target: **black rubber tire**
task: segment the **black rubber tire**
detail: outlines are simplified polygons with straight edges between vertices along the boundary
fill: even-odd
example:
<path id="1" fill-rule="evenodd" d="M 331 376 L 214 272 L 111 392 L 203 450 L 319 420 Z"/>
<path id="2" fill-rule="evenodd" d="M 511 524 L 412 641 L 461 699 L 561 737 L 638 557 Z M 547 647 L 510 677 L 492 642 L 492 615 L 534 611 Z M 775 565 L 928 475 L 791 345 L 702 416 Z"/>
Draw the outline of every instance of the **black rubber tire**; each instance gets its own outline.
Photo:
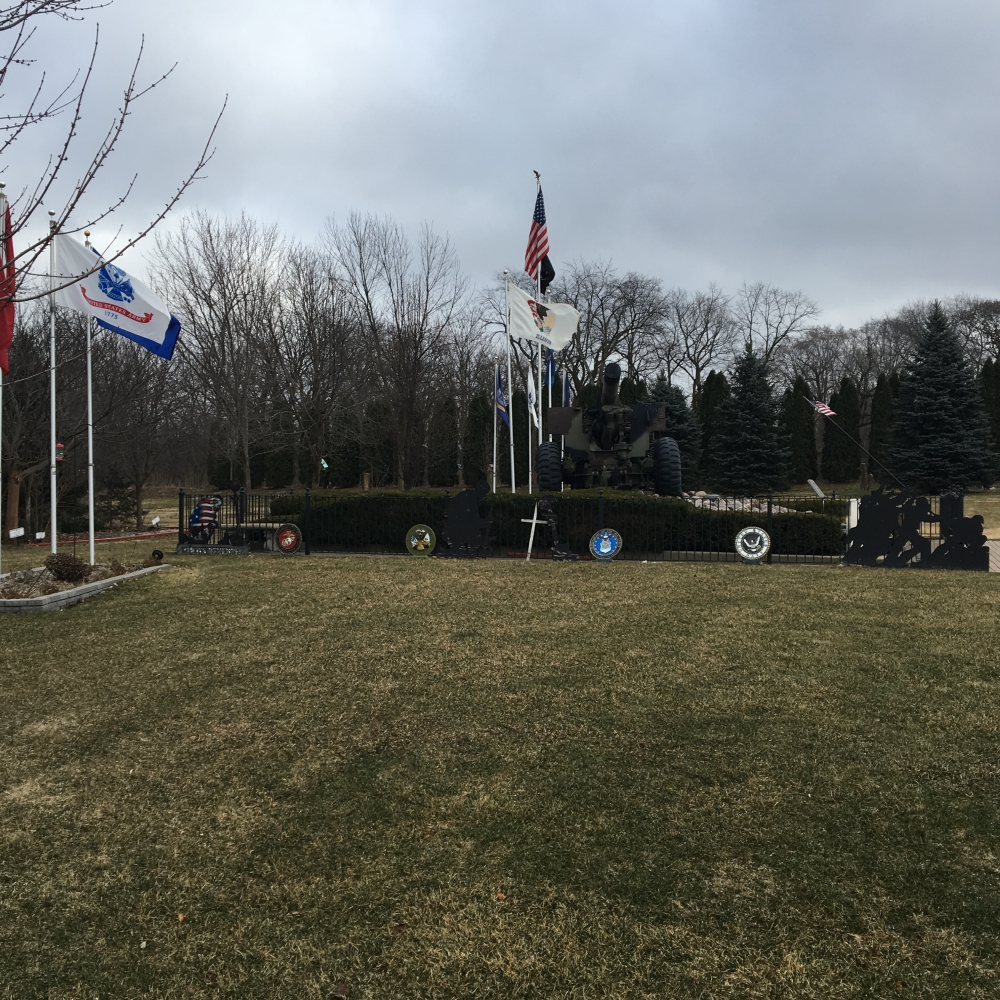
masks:
<path id="1" fill-rule="evenodd" d="M 665 496 L 682 496 L 681 460 L 679 449 L 675 439 L 668 437 L 663 437 L 654 442 L 653 451 L 654 473 L 654 488 L 658 495 Z"/>
<path id="2" fill-rule="evenodd" d="M 558 492 L 562 485 L 562 465 L 559 445 L 554 442 L 541 442 L 538 447 L 537 456 L 538 478 L 538 487 L 541 492 Z"/>

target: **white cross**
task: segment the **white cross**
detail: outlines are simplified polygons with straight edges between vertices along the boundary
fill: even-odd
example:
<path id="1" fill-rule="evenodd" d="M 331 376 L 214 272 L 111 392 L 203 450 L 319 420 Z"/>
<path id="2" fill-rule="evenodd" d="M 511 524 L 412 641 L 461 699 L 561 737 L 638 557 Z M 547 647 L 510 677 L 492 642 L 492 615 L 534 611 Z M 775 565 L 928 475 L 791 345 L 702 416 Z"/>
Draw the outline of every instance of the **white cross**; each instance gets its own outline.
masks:
<path id="1" fill-rule="evenodd" d="M 532 525 L 529 538 L 529 542 L 526 561 L 529 561 L 531 556 L 536 525 L 549 523 L 546 519 L 541 520 L 537 519 L 538 504 L 536 502 L 532 519 L 521 519 L 521 523 L 529 523 Z"/>

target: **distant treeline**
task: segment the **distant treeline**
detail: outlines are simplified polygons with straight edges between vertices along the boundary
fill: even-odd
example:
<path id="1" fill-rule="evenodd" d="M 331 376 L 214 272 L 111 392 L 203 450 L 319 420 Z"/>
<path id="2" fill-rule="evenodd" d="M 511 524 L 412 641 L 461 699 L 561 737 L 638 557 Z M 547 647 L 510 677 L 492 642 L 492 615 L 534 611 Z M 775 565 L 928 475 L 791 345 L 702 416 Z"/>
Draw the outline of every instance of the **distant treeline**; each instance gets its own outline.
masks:
<path id="1" fill-rule="evenodd" d="M 493 365 L 504 353 L 503 281 L 477 291 L 466 283 L 450 242 L 426 227 L 414 242 L 391 220 L 353 215 L 311 247 L 290 242 L 277 230 L 244 217 L 229 220 L 198 213 L 155 242 L 149 277 L 184 325 L 178 351 L 169 365 L 111 333 L 99 334 L 95 349 L 96 468 L 102 522 L 141 522 L 142 496 L 151 486 L 180 485 L 221 489 L 315 487 L 461 485 L 489 475 L 493 451 Z M 817 307 L 803 295 L 765 284 L 743 285 L 738 291 L 665 289 L 658 278 L 619 271 L 605 262 L 562 264 L 549 294 L 580 309 L 579 334 L 561 356 L 553 400 L 560 400 L 564 370 L 574 401 L 591 402 L 605 364 L 614 359 L 624 367 L 623 399 L 666 402 L 670 433 L 680 442 L 686 487 L 756 492 L 814 478 L 834 482 L 881 480 L 883 474 L 860 450 L 816 417 L 803 396 L 829 402 L 841 426 L 884 464 L 892 465 L 893 436 L 908 378 L 935 308 L 921 302 L 853 329 L 816 326 Z M 48 318 L 45 302 L 21 306 L 3 398 L 3 489 L 7 526 L 45 527 L 48 487 Z M 86 477 L 84 330 L 81 317 L 58 312 L 58 436 L 67 448 L 57 482 L 67 528 L 82 517 Z M 974 372 L 988 425 L 971 420 L 992 455 L 1000 432 L 1000 301 L 957 298 L 937 310 L 966 372 Z M 518 482 L 526 482 L 529 436 L 524 390 L 528 355 L 517 347 L 512 399 Z M 501 427 L 497 475 L 510 482 L 506 430 Z"/>

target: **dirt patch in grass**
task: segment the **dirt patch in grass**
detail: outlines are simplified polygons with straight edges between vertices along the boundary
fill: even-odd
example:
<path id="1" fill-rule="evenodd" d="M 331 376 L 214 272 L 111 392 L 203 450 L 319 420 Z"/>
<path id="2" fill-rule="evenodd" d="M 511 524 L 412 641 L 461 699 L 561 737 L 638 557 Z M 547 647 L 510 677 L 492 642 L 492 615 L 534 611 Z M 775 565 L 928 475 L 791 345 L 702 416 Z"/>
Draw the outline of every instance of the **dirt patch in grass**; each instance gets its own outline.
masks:
<path id="1" fill-rule="evenodd" d="M 1000 803 L 997 583 L 987 574 L 705 564 L 621 565 L 253 557 L 241 561 L 181 559 L 178 569 L 44 621 L 0 622 L 0 997 L 331 997 L 707 997 L 996 996 L 998 961 L 997 809 Z"/>

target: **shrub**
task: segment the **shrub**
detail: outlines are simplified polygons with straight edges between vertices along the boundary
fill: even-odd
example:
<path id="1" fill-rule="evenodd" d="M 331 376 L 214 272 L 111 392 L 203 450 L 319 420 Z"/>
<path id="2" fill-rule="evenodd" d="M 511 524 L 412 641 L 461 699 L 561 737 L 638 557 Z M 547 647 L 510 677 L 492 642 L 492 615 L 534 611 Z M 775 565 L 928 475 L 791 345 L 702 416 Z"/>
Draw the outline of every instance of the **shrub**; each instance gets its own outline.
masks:
<path id="1" fill-rule="evenodd" d="M 656 555 L 667 551 L 732 552 L 737 531 L 750 525 L 766 526 L 766 513 L 701 509 L 683 500 L 605 489 L 603 526 L 616 528 L 623 535 L 624 553 Z M 310 507 L 310 545 L 352 551 L 405 551 L 404 533 L 416 523 L 427 523 L 440 535 L 444 527 L 445 496 L 393 493 L 345 493 L 313 496 Z M 842 517 L 847 503 L 805 499 L 798 502 L 779 497 L 773 502 L 796 513 L 773 513 L 771 531 L 774 552 L 803 555 L 839 555 L 843 549 Z M 487 496 L 480 507 L 484 517 L 492 514 L 491 544 L 495 550 L 525 551 L 531 527 L 521 519 L 531 519 L 538 496 L 499 494 Z M 556 508 L 560 536 L 575 553 L 586 554 L 589 541 L 601 522 L 598 490 L 580 490 L 558 494 Z M 271 516 L 304 527 L 304 496 L 283 496 L 272 499 Z"/>
<path id="2" fill-rule="evenodd" d="M 79 583 L 86 579 L 90 571 L 90 566 L 81 560 L 69 554 L 50 554 L 46 559 L 44 564 L 54 578 L 62 582 Z"/>

